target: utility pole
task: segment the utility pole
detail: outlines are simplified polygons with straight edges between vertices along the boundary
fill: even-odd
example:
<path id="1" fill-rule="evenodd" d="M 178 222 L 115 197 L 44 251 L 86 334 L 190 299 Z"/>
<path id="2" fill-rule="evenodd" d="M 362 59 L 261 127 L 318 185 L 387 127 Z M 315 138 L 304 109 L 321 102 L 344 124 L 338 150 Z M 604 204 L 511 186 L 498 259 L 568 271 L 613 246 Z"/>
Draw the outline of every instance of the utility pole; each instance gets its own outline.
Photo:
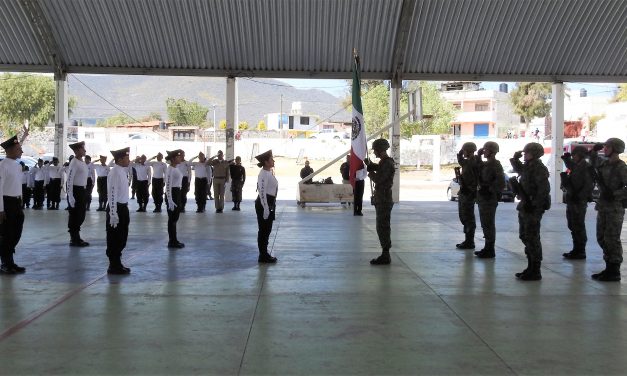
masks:
<path id="1" fill-rule="evenodd" d="M 283 110 L 282 111 L 283 105 L 283 94 L 281 94 L 280 99 L 280 106 L 279 123 L 279 130 L 282 130 L 283 128 L 282 116 Z"/>
<path id="2" fill-rule="evenodd" d="M 214 136 L 213 134 L 214 141 L 213 139 L 214 145 L 216 142 L 216 134 L 217 130 L 216 117 L 216 106 L 217 105 L 213 104 L 213 118 Z"/>

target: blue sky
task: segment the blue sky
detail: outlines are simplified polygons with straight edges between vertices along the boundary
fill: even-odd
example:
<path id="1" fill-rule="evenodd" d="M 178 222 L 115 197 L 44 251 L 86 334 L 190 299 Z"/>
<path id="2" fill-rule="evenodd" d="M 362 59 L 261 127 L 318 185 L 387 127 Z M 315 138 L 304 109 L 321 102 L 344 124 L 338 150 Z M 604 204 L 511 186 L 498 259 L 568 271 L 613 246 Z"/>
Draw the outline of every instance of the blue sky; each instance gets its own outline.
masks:
<path id="1" fill-rule="evenodd" d="M 346 84 L 347 80 L 321 79 L 278 79 L 281 81 L 300 89 L 321 89 L 339 98 L 345 97 L 348 93 L 349 88 Z M 614 95 L 615 83 L 566 83 L 568 89 L 573 90 L 578 90 L 584 87 L 587 91 L 589 96 L 593 96 L 610 97 Z M 499 82 L 483 82 L 482 85 L 485 89 L 492 90 L 498 90 Z M 510 90 L 515 86 L 515 82 L 507 82 Z"/>

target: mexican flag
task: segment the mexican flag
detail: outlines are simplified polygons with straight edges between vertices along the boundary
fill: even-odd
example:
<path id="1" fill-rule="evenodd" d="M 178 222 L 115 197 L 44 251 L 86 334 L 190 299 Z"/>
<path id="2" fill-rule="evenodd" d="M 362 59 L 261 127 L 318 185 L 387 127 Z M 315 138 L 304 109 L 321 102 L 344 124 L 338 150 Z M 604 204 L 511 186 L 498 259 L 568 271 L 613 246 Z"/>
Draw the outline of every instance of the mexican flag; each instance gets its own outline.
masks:
<path id="1" fill-rule="evenodd" d="M 355 186 L 356 175 L 359 170 L 361 174 L 365 175 L 363 162 L 367 155 L 366 135 L 361 100 L 360 77 L 360 67 L 359 56 L 354 54 L 353 68 L 352 97 L 352 137 L 350 157 L 350 182 L 353 187 Z"/>

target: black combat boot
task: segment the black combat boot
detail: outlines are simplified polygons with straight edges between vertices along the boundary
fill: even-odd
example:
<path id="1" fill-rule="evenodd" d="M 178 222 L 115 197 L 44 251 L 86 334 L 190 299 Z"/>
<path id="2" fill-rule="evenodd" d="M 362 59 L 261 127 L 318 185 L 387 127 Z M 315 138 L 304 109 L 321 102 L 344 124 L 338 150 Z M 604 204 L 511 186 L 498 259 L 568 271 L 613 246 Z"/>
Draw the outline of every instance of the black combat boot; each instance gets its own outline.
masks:
<path id="1" fill-rule="evenodd" d="M 523 272 L 515 273 L 516 278 L 520 278 L 524 275 L 528 273 L 532 263 L 530 258 L 528 256 L 527 259 L 527 268 L 522 271 Z"/>
<path id="2" fill-rule="evenodd" d="M 155 210 L 154 208 L 153 213 L 160 213 L 161 211 L 161 205 L 155 205 Z"/>
<path id="3" fill-rule="evenodd" d="M 267 252 L 269 251 L 264 251 L 259 253 L 258 262 L 261 263 L 275 263 L 277 262 L 277 258 L 272 256 Z"/>
<path id="4" fill-rule="evenodd" d="M 604 270 L 598 273 L 592 274 L 591 277 L 592 279 L 597 280 L 598 280 L 605 275 L 608 271 L 609 267 L 609 263 L 607 262 L 605 262 L 606 266 Z"/>
<path id="5" fill-rule="evenodd" d="M 391 263 L 391 259 L 389 251 L 389 249 L 384 248 L 381 255 L 380 256 L 376 258 L 371 260 L 370 263 L 372 265 L 387 265 Z"/>
<path id="6" fill-rule="evenodd" d="M 495 258 L 495 251 L 494 244 L 492 243 L 486 243 L 484 247 L 481 251 L 474 252 L 477 257 L 480 258 Z"/>
<path id="7" fill-rule="evenodd" d="M 541 265 L 541 261 L 532 261 L 530 267 L 525 274 L 524 272 L 519 278 L 520 280 L 527 281 L 535 281 L 540 280 L 542 279 L 541 270 L 540 271 Z"/>
<path id="8" fill-rule="evenodd" d="M 621 280 L 620 263 L 608 263 L 605 271 L 599 274 L 602 274 L 596 278 L 592 277 L 598 281 L 609 282 L 616 282 Z"/>
<path id="9" fill-rule="evenodd" d="M 586 254 L 585 250 L 582 250 L 574 249 L 569 252 L 563 253 L 563 257 L 567 259 L 575 260 L 579 260 L 586 259 Z"/>
<path id="10" fill-rule="evenodd" d="M 1 260 L 0 269 L 0 274 L 5 275 L 10 275 L 17 274 L 17 273 L 13 268 L 12 263 L 9 257 L 2 256 Z"/>
<path id="11" fill-rule="evenodd" d="M 77 233 L 70 233 L 71 239 L 69 245 L 75 247 L 84 247 L 89 246 L 89 243 L 81 239 L 79 234 Z"/>
<path id="12" fill-rule="evenodd" d="M 27 268 L 22 267 L 17 265 L 14 261 L 13 255 L 11 254 L 8 258 L 8 264 L 10 264 L 14 272 L 20 274 L 25 273 L 26 269 Z"/>

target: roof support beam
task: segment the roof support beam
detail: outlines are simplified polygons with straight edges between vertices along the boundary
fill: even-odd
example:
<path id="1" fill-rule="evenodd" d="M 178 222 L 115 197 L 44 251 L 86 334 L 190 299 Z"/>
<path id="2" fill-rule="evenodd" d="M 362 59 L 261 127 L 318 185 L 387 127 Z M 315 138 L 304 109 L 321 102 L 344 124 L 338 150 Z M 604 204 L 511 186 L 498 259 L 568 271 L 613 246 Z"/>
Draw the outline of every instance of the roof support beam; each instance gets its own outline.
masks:
<path id="1" fill-rule="evenodd" d="M 393 58 L 390 73 L 391 71 L 394 79 L 401 74 L 399 73 L 403 72 L 403 66 L 408 46 L 409 33 L 413 20 L 414 10 L 416 6 L 417 0 L 403 0 L 403 2 L 399 18 L 393 52 Z"/>
<path id="2" fill-rule="evenodd" d="M 564 168 L 560 158 L 563 152 L 564 136 L 564 84 L 560 82 L 552 84 L 552 99 L 551 122 L 551 135 L 552 133 L 551 148 L 552 158 L 549 159 L 548 166 L 550 175 L 551 195 L 551 201 L 554 203 L 561 203 L 563 194 L 560 188 L 560 174 Z"/>
<path id="3" fill-rule="evenodd" d="M 65 79 L 64 75 L 67 72 L 66 65 L 60 51 L 59 46 L 55 38 L 51 27 L 44 14 L 44 12 L 37 0 L 19 0 L 26 15 L 27 14 L 34 32 L 38 37 L 45 49 L 45 53 L 48 58 L 48 64 L 53 67 L 56 80 L 57 79 Z"/>

